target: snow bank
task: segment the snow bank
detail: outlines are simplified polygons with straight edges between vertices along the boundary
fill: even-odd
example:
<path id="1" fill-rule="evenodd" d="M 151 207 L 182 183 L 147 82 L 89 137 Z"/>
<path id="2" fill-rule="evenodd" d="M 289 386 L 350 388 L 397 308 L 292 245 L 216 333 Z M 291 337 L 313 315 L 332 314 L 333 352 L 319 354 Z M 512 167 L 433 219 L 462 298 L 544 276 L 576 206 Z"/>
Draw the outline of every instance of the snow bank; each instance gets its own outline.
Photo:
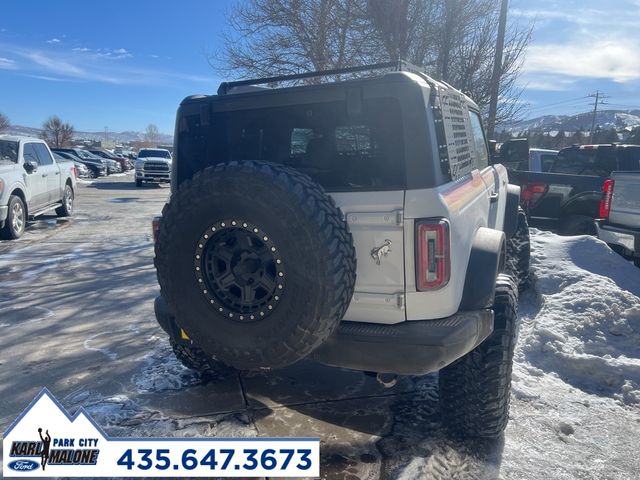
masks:
<path id="1" fill-rule="evenodd" d="M 521 329 L 516 361 L 525 361 L 534 367 L 530 373 L 535 375 L 535 368 L 555 373 L 565 382 L 588 393 L 612 397 L 623 405 L 640 404 L 640 297 L 640 270 L 613 252 L 601 241 L 590 236 L 563 237 L 532 229 L 532 267 L 536 280 L 536 289 L 540 296 L 539 311 L 525 316 Z"/>

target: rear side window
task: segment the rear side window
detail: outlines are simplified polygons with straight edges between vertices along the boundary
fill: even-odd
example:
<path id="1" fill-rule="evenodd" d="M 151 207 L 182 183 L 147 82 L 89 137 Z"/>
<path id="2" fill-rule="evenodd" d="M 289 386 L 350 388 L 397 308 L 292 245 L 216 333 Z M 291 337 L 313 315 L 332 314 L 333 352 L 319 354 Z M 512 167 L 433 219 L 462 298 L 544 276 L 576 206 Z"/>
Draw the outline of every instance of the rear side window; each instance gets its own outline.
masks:
<path id="1" fill-rule="evenodd" d="M 542 154 L 541 157 L 541 171 L 544 172 L 549 172 L 553 165 L 557 157 L 557 155 L 546 154 Z"/>
<path id="2" fill-rule="evenodd" d="M 178 139 L 179 179 L 188 178 L 211 163 L 244 160 L 257 160 L 285 164 L 306 173 L 328 190 L 335 191 L 390 189 L 403 189 L 405 184 L 402 116 L 398 100 L 391 98 L 363 99 L 361 112 L 348 114 L 345 101 L 329 102 L 221 112 L 214 112 L 207 130 L 200 126 L 198 116 L 181 118 Z"/>
<path id="3" fill-rule="evenodd" d="M 477 159 L 477 168 L 482 169 L 488 166 L 488 153 L 487 144 L 483 129 L 481 120 L 477 112 L 469 111 L 471 125 Z"/>
<path id="4" fill-rule="evenodd" d="M 618 150 L 619 166 L 619 170 L 630 171 L 635 171 L 640 170 L 640 147 L 625 147 Z"/>
<path id="5" fill-rule="evenodd" d="M 17 163 L 18 159 L 18 149 L 19 145 L 18 142 L 0 140 L 0 162 L 8 162 Z"/>

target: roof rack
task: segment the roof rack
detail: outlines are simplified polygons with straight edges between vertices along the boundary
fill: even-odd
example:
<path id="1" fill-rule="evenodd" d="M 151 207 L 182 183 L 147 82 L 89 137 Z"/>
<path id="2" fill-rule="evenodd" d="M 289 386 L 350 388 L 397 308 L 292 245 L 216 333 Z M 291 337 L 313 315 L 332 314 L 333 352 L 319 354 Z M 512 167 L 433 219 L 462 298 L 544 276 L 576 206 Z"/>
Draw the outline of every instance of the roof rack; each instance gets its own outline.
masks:
<path id="1" fill-rule="evenodd" d="M 257 85 L 317 77 L 343 74 L 367 71 L 379 70 L 392 68 L 396 71 L 406 71 L 414 73 L 425 74 L 420 68 L 404 60 L 394 61 L 374 64 L 343 68 L 301 73 L 297 74 L 274 76 L 255 79 L 242 80 L 229 82 L 222 82 L 217 90 L 218 95 L 223 95 L 228 93 L 231 88 L 242 86 Z"/>

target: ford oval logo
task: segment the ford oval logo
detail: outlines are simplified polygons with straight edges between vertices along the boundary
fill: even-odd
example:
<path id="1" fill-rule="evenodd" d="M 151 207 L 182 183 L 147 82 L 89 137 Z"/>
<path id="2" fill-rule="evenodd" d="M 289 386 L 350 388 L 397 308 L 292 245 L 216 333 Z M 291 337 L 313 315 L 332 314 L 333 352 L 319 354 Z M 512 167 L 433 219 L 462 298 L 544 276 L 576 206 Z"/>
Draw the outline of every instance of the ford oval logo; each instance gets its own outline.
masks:
<path id="1" fill-rule="evenodd" d="M 37 462 L 30 460 L 17 460 L 9 463 L 8 466 L 11 469 L 15 471 L 32 471 L 38 468 L 39 464 Z"/>

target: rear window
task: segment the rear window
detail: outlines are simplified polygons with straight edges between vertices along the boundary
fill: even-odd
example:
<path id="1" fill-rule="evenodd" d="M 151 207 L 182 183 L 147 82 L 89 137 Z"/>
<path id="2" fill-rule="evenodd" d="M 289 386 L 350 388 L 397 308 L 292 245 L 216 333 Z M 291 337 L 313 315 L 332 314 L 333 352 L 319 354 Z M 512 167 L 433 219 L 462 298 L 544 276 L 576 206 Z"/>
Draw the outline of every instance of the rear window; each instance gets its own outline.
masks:
<path id="1" fill-rule="evenodd" d="M 214 112 L 206 131 L 200 124 L 200 115 L 188 116 L 181 120 L 178 143 L 179 181 L 184 180 L 210 164 L 243 160 L 257 160 L 285 164 L 306 173 L 328 190 L 335 191 L 390 189 L 402 189 L 405 182 L 404 171 L 403 132 L 400 106 L 394 98 L 363 99 L 360 112 L 347 114 L 346 102 L 330 102 L 222 112 Z"/>
<path id="2" fill-rule="evenodd" d="M 595 148 L 593 149 L 573 149 L 566 151 L 561 151 L 558 155 L 550 171 L 556 173 L 560 173 L 580 175 L 589 175 L 605 177 L 610 176 L 611 172 L 617 169 L 617 162 L 614 148 Z"/>
<path id="3" fill-rule="evenodd" d="M 0 140 L 0 162 L 8 162 L 17 163 L 18 159 L 18 149 L 19 145 L 18 142 L 10 141 Z"/>

